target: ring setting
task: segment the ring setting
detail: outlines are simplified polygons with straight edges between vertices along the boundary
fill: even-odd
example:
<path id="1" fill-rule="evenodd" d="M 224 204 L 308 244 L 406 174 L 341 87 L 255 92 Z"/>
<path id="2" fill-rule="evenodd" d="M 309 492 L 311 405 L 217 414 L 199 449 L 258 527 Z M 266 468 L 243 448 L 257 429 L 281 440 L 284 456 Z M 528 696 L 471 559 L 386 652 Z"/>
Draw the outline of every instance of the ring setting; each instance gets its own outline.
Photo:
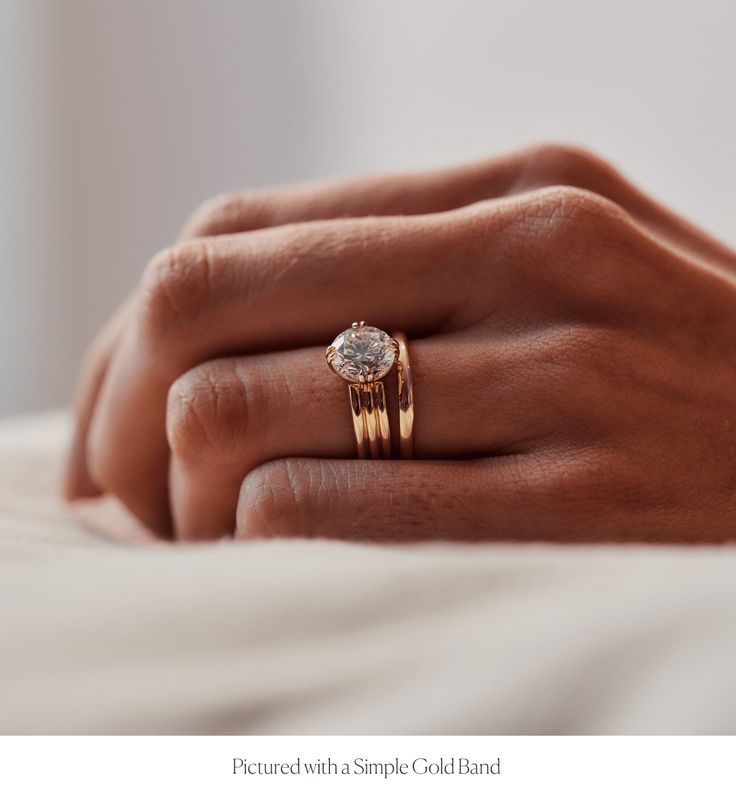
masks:
<path id="1" fill-rule="evenodd" d="M 349 383 L 349 397 L 358 457 L 378 459 L 392 457 L 391 434 L 383 380 L 396 365 L 398 384 L 400 446 L 399 450 L 402 457 L 412 457 L 413 403 L 406 337 L 401 333 L 394 333 L 393 337 L 382 330 L 360 321 L 340 333 L 326 350 L 326 360 L 333 372 Z"/>
<path id="2" fill-rule="evenodd" d="M 355 322 L 351 327 L 339 334 L 328 348 L 326 354 L 327 361 L 333 371 L 347 381 L 353 383 L 370 383 L 380 379 L 387 375 L 396 361 L 399 343 L 384 331 L 361 322 Z"/>

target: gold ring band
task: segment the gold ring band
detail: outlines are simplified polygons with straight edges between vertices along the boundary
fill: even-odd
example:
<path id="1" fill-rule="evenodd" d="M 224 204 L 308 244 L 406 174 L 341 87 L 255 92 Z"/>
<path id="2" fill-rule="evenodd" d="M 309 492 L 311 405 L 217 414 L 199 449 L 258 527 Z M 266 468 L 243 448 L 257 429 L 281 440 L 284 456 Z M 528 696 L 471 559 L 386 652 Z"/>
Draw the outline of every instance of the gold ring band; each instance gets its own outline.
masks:
<path id="1" fill-rule="evenodd" d="M 390 459 L 392 455 L 391 436 L 384 386 L 382 382 L 378 382 L 373 384 L 373 392 L 375 415 L 377 424 L 378 438 L 380 442 L 381 449 L 380 454 L 383 458 Z"/>
<path id="2" fill-rule="evenodd" d="M 363 392 L 360 385 L 356 384 L 349 385 L 349 393 L 354 432 L 356 442 L 357 454 L 359 459 L 367 459 L 370 455 L 367 442 L 367 431 L 363 408 Z"/>
<path id="3" fill-rule="evenodd" d="M 405 333 L 397 331 L 393 333 L 393 338 L 398 342 L 397 369 L 397 384 L 399 415 L 399 442 L 400 458 L 405 459 L 412 459 L 414 455 L 414 411 L 413 384 L 411 366 L 408 349 L 408 343 Z"/>
<path id="4" fill-rule="evenodd" d="M 391 435 L 384 386 L 382 382 L 376 382 L 363 385 L 358 383 L 349 385 L 349 393 L 352 418 L 358 456 L 362 459 L 369 458 L 391 458 Z"/>

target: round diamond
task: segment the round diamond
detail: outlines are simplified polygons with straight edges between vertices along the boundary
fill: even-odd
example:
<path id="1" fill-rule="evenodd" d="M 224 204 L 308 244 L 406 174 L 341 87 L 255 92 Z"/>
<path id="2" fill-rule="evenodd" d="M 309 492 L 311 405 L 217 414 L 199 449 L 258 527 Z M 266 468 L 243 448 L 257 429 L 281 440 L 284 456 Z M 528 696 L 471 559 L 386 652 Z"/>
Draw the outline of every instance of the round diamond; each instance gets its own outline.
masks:
<path id="1" fill-rule="evenodd" d="M 396 359 L 396 347 L 392 338 L 385 332 L 375 327 L 360 324 L 346 330 L 336 337 L 328 351 L 330 367 L 342 378 L 351 382 L 368 382 L 380 379 L 389 372 Z"/>

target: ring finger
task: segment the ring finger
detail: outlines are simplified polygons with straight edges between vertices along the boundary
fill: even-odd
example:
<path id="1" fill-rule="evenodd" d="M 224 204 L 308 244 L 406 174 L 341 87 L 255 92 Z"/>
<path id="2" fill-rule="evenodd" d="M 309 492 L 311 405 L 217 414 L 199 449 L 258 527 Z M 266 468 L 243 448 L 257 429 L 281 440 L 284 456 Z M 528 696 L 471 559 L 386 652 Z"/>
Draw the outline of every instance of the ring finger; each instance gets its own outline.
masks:
<path id="1" fill-rule="evenodd" d="M 354 458 L 355 448 L 346 384 L 329 373 L 324 362 L 324 348 L 309 348 L 287 352 L 218 359 L 197 366 L 175 382 L 168 395 L 167 432 L 172 452 L 170 471 L 171 507 L 177 536 L 182 539 L 213 539 L 233 532 L 239 488 L 248 473 L 263 463 L 285 457 Z M 551 432 L 550 402 L 524 401 L 524 371 L 517 342 L 499 340 L 476 350 L 472 336 L 466 333 L 433 337 L 411 343 L 417 415 L 415 445 L 417 458 L 481 457 L 491 453 L 514 454 Z M 391 418 L 396 417 L 394 379 L 390 376 L 385 380 Z M 490 414 L 483 407 L 494 407 Z"/>

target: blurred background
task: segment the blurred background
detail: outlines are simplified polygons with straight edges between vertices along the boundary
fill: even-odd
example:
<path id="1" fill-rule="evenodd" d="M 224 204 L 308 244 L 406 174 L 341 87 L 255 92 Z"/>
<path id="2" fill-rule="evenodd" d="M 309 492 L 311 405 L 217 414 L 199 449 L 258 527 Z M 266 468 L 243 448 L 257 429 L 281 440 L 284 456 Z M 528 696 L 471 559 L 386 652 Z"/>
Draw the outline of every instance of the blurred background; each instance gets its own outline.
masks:
<path id="1" fill-rule="evenodd" d="M 68 401 L 80 355 L 90 338 L 136 281 L 149 257 L 173 239 L 187 215 L 207 196 L 227 190 L 344 173 L 413 169 L 472 159 L 548 138 L 582 144 L 609 158 L 648 191 L 727 242 L 736 246 L 736 106 L 734 100 L 736 5 L 726 0 L 679 2 L 548 0 L 153 0 L 0 0 L 0 276 L 0 415 L 58 406 Z"/>

